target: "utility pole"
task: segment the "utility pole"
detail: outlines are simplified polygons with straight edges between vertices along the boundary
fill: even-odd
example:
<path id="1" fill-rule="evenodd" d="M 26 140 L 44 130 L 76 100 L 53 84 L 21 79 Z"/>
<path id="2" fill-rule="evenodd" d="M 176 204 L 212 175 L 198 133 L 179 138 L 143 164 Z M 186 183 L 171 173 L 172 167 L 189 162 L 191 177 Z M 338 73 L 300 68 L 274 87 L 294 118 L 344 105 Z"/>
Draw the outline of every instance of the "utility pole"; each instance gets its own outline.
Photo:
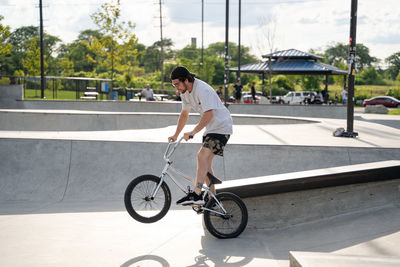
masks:
<path id="1" fill-rule="evenodd" d="M 225 101 L 225 106 L 227 106 L 227 104 L 229 97 L 228 89 L 229 83 L 229 77 L 228 58 L 229 38 L 229 0 L 226 0 L 226 8 L 225 27 L 225 66 L 224 79 L 224 83 L 225 91 L 224 89 Z"/>
<path id="2" fill-rule="evenodd" d="M 42 0 L 39 0 L 40 19 L 40 56 L 41 74 L 41 97 L 43 100 L 44 96 L 45 83 L 44 68 L 44 43 L 43 24 L 42 5 Z"/>
<path id="3" fill-rule="evenodd" d="M 239 0 L 239 17 L 238 22 L 239 20 L 238 29 L 238 65 L 237 80 L 240 80 L 240 74 L 241 56 L 241 0 Z"/>
<path id="4" fill-rule="evenodd" d="M 160 21 L 160 49 L 161 47 L 160 55 L 161 79 L 161 88 L 164 89 L 164 67 L 163 69 L 164 57 L 163 40 L 163 33 L 162 28 L 163 30 L 162 17 L 162 5 L 161 0 L 159 0 Z"/>
<path id="5" fill-rule="evenodd" d="M 203 66 L 204 56 L 204 0 L 202 0 L 202 31 L 201 29 L 202 33 L 201 35 L 202 37 L 201 54 L 201 66 Z"/>
<path id="6" fill-rule="evenodd" d="M 359 133 L 353 132 L 354 114 L 354 95 L 355 73 L 356 38 L 357 12 L 358 0 L 351 0 L 351 14 L 350 27 L 349 50 L 349 56 L 348 60 L 349 66 L 348 82 L 347 113 L 347 131 L 343 132 L 341 136 L 348 137 L 356 137 Z"/>

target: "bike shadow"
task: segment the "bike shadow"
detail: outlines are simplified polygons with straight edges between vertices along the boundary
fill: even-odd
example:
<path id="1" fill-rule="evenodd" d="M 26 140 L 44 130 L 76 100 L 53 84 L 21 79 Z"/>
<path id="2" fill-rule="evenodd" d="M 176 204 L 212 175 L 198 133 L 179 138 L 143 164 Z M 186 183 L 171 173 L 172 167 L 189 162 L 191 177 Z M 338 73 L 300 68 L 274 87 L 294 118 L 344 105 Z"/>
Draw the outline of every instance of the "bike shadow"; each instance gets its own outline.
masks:
<path id="1" fill-rule="evenodd" d="M 131 259 L 119 266 L 121 267 L 140 266 L 154 266 L 155 263 L 157 263 L 157 266 L 166 267 L 170 267 L 170 265 L 167 260 L 166 260 L 162 257 L 155 255 L 143 255 Z"/>
<path id="2" fill-rule="evenodd" d="M 248 264 L 253 260 L 256 255 L 251 247 L 254 247 L 254 240 L 250 240 L 246 238 L 222 239 L 217 239 L 209 234 L 210 233 L 205 232 L 205 235 L 201 237 L 201 244 L 202 248 L 199 250 L 199 254 L 194 259 L 195 263 L 191 265 L 187 265 L 187 267 L 221 266 L 226 266 L 235 267 L 244 266 Z"/>

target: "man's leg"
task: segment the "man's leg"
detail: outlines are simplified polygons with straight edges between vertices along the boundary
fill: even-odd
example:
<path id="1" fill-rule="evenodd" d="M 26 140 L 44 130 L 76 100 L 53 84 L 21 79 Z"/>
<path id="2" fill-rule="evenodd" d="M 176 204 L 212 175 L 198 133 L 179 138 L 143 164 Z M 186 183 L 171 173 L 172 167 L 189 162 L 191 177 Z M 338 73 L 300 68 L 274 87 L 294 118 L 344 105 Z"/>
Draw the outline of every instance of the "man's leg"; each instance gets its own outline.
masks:
<path id="1" fill-rule="evenodd" d="M 197 155 L 197 168 L 195 186 L 194 192 L 198 195 L 200 195 L 202 186 L 207 178 L 207 172 L 213 173 L 212 172 L 212 163 L 214 155 L 211 149 L 202 146 Z"/>
<path id="2" fill-rule="evenodd" d="M 214 154 L 212 154 L 212 155 L 209 159 L 209 165 L 208 163 L 209 168 L 208 172 L 210 172 L 213 176 L 214 174 L 212 167 L 212 164 L 214 156 Z M 215 186 L 214 184 L 210 187 L 210 191 L 214 193 L 215 195 L 216 193 Z M 208 184 L 210 184 L 210 180 L 207 175 L 206 178 L 206 182 L 208 187 Z"/>

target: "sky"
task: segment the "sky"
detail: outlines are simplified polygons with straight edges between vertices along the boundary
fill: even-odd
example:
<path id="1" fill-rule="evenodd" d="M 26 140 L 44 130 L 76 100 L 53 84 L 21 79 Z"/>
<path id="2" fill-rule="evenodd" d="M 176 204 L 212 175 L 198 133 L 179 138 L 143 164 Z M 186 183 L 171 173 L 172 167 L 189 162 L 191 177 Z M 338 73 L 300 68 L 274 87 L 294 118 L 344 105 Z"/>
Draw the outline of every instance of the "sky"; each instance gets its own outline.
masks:
<path id="1" fill-rule="evenodd" d="M 348 44 L 350 32 L 350 16 L 351 0 L 242 0 L 241 5 L 241 44 L 250 47 L 250 52 L 255 55 L 261 60 L 261 56 L 270 52 L 284 50 L 292 48 L 307 52 L 310 48 L 318 52 L 323 52 L 327 47 L 339 42 Z M 400 51 L 400 0 L 359 0 L 358 5 L 356 42 L 364 44 L 370 49 L 370 55 L 382 60 L 381 66 L 385 68 L 384 59 L 393 54 Z M 42 0 L 45 32 L 58 37 L 66 44 L 75 40 L 80 32 L 87 29 L 96 29 L 96 25 L 92 22 L 90 15 L 97 11 L 106 0 Z M 172 39 L 175 49 L 180 49 L 190 44 L 192 37 L 196 37 L 198 48 L 202 45 L 201 24 L 201 0 L 162 0 L 163 37 Z M 160 6 L 158 0 L 121 0 L 121 21 L 132 21 L 136 26 L 134 31 L 140 43 L 149 46 L 160 39 Z M 39 25 L 39 0 L 0 0 L 0 14 L 4 17 L 2 24 L 11 26 L 12 31 L 22 26 Z M 225 7 L 226 0 L 204 0 L 204 47 L 211 43 L 225 41 Z M 238 43 L 238 34 L 239 0 L 229 0 L 229 41 Z"/>

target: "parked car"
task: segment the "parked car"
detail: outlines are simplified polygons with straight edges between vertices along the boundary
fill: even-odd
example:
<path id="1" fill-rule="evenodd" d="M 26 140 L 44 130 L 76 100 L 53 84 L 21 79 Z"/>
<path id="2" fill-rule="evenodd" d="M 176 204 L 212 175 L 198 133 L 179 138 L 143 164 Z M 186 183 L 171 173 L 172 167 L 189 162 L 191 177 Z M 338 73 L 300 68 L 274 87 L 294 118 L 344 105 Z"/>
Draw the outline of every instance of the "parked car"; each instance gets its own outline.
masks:
<path id="1" fill-rule="evenodd" d="M 259 104 L 268 104 L 270 103 L 268 98 L 264 96 L 263 96 L 262 92 L 258 91 L 256 93 L 256 103 Z M 242 99 L 243 103 L 248 104 L 253 103 L 251 102 L 252 98 L 251 92 L 250 92 L 247 91 L 242 93 Z"/>
<path id="2" fill-rule="evenodd" d="M 283 100 L 281 100 L 281 96 L 272 96 L 272 100 L 271 101 L 269 97 L 267 97 L 268 99 L 273 104 L 283 104 Z"/>
<path id="3" fill-rule="evenodd" d="M 285 95 L 281 97 L 280 98 L 280 102 L 286 104 L 304 104 L 309 97 L 310 96 L 310 92 L 308 91 L 293 91 L 289 92 Z"/>
<path id="4" fill-rule="evenodd" d="M 379 96 L 369 99 L 367 99 L 363 101 L 363 105 L 364 107 L 367 105 L 383 105 L 386 107 L 400 107 L 400 101 L 397 99 L 393 97 L 389 96 Z"/>
<path id="5" fill-rule="evenodd" d="M 247 94 L 247 95 L 242 96 L 243 103 L 247 104 L 251 104 L 253 99 L 251 94 Z M 256 104 L 258 104 L 260 100 L 259 96 L 256 95 L 255 97 L 256 99 Z"/>

